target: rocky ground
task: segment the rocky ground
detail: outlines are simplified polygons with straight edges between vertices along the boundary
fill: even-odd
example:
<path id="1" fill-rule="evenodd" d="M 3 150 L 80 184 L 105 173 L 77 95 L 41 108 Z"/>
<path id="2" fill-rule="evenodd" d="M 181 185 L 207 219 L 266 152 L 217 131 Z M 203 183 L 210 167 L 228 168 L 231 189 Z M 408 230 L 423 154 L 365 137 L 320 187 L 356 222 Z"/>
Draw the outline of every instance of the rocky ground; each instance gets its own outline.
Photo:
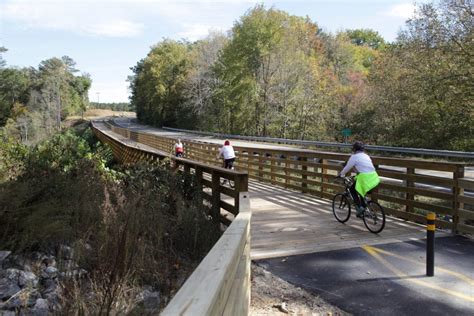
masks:
<path id="1" fill-rule="evenodd" d="M 65 246 L 60 249 L 59 253 L 55 256 L 37 252 L 24 256 L 15 255 L 8 251 L 0 251 L 0 316 L 11 316 L 20 315 L 37 316 L 58 315 L 63 314 L 62 307 L 65 302 L 63 292 L 65 282 L 87 278 L 87 271 L 78 267 L 73 260 L 73 250 L 69 247 Z M 150 288 L 145 287 L 136 293 L 133 305 L 142 312 L 148 315 L 156 314 L 160 303 L 160 294 Z"/>
<path id="2" fill-rule="evenodd" d="M 71 266 L 65 267 L 62 272 L 57 269 L 56 257 L 38 253 L 33 254 L 32 258 L 27 259 L 13 255 L 8 251 L 0 251 L 0 315 L 5 316 L 15 315 L 27 311 L 29 315 L 39 316 L 48 315 L 58 307 L 60 294 L 60 289 L 58 280 L 61 275 L 86 273 L 84 270 L 75 269 Z M 65 265 L 72 262 L 70 248 L 65 248 L 63 253 Z"/>
<path id="3" fill-rule="evenodd" d="M 251 299 L 251 304 L 250 315 L 258 316 L 271 315 L 350 315 L 336 307 L 331 305 L 320 298 L 308 292 L 301 288 L 296 287 L 281 279 L 255 264 L 252 264 Z"/>
<path id="4" fill-rule="evenodd" d="M 0 251 L 0 316 L 28 315 L 37 316 L 44 316 L 60 313 L 62 292 L 61 285 L 61 279 L 85 276 L 88 272 L 78 267 L 72 260 L 73 255 L 71 248 L 64 246 L 57 256 L 38 253 L 34 253 L 28 258 L 17 256 L 8 251 Z M 312 294 L 298 287 L 294 286 L 275 276 L 257 265 L 252 264 L 252 295 L 250 315 L 349 315 L 343 311 Z M 157 296 L 148 291 L 141 300 L 145 303 L 150 300 L 157 301 Z"/>

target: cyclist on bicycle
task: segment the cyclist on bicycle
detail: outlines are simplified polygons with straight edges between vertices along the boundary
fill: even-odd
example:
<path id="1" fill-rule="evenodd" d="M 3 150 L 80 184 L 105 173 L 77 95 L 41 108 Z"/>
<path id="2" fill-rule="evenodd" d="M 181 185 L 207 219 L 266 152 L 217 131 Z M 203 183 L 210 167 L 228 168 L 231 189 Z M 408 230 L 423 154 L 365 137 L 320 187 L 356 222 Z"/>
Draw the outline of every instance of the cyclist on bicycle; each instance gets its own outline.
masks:
<path id="1" fill-rule="evenodd" d="M 381 182 L 370 157 L 364 152 L 365 146 L 361 141 L 355 141 L 352 147 L 352 151 L 353 153 L 338 176 L 339 177 L 344 177 L 353 167 L 357 173 L 354 184 L 350 188 L 351 194 L 357 207 L 357 216 L 360 217 L 363 213 L 366 207 L 364 198 L 366 194 L 375 188 Z"/>
<path id="2" fill-rule="evenodd" d="M 224 145 L 219 150 L 219 154 L 218 152 L 217 158 L 223 157 L 224 159 L 224 168 L 231 169 L 233 168 L 233 164 L 235 160 L 235 153 L 233 148 L 230 144 L 230 140 L 225 140 Z"/>

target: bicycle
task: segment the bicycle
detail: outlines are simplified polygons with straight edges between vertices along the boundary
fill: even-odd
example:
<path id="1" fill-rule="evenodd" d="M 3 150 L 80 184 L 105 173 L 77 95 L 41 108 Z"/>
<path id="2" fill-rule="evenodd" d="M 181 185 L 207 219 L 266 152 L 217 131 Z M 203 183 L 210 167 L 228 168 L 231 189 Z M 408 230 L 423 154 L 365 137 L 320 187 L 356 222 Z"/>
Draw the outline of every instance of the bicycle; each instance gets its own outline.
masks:
<path id="1" fill-rule="evenodd" d="M 344 223 L 350 218 L 351 212 L 351 204 L 356 207 L 356 205 L 349 189 L 353 184 L 356 179 L 352 176 L 342 178 L 345 186 L 345 191 L 341 193 L 337 193 L 333 198 L 332 207 L 334 216 L 339 222 Z M 363 197 L 366 207 L 362 214 L 362 218 L 367 229 L 372 233 L 380 233 L 384 229 L 386 220 L 384 208 L 380 204 L 365 197 Z"/>
<path id="2" fill-rule="evenodd" d="M 227 181 L 229 182 L 229 186 L 232 188 L 236 187 L 235 186 L 235 184 L 233 180 L 222 179 L 221 181 L 221 185 L 225 185 Z M 224 160 L 223 167 L 227 169 L 233 170 L 234 170 L 233 161 L 230 161 L 227 166 L 227 168 L 226 167 L 225 162 Z"/>

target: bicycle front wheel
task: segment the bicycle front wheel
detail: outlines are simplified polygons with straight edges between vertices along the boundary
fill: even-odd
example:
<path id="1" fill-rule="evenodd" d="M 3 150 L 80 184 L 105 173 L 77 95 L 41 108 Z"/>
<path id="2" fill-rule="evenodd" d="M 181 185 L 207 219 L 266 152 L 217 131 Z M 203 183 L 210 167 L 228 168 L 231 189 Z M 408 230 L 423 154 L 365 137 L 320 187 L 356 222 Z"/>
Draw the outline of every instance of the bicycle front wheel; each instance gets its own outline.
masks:
<path id="1" fill-rule="evenodd" d="M 334 196 L 332 205 L 333 213 L 335 217 L 338 221 L 342 223 L 346 222 L 349 218 L 351 213 L 350 201 L 349 200 L 345 194 L 339 193 Z"/>
<path id="2" fill-rule="evenodd" d="M 384 228 L 386 219 L 384 210 L 382 206 L 376 202 L 372 201 L 369 201 L 365 213 L 364 211 L 363 220 L 365 225 L 368 230 L 373 233 L 377 233 L 381 232 Z"/>

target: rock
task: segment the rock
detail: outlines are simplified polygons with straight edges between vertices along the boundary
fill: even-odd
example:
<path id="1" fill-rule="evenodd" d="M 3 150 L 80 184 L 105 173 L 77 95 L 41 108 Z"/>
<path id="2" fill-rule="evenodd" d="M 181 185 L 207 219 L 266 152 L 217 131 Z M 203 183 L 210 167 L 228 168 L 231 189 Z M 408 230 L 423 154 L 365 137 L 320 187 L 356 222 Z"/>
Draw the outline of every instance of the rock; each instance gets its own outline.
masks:
<path id="1" fill-rule="evenodd" d="M 140 300 L 143 305 L 145 309 L 149 310 L 149 311 L 158 309 L 160 304 L 160 293 L 156 291 L 152 291 L 151 288 L 147 288 L 138 295 L 138 299 Z"/>
<path id="2" fill-rule="evenodd" d="M 11 254 L 11 251 L 0 251 L 0 266 L 6 258 Z"/>
<path id="3" fill-rule="evenodd" d="M 11 254 L 3 260 L 2 265 L 4 269 L 11 268 L 15 268 L 20 270 L 28 270 L 28 264 L 27 264 L 25 259 L 17 255 L 11 255 Z M 25 268 L 26 265 L 26 269 Z"/>
<path id="4" fill-rule="evenodd" d="M 23 288 L 27 286 L 36 287 L 38 283 L 38 278 L 34 273 L 26 271 L 22 271 L 17 269 L 11 268 L 10 268 L 6 270 L 6 277 L 12 281 L 16 282 L 21 288 Z"/>
<path id="5" fill-rule="evenodd" d="M 280 311 L 282 311 L 284 313 L 289 313 L 289 311 L 287 307 L 287 304 L 286 303 L 282 303 L 280 307 L 279 306 Z"/>
<path id="6" fill-rule="evenodd" d="M 56 260 L 54 256 L 43 256 L 42 259 L 42 264 L 47 267 L 56 267 Z"/>
<path id="7" fill-rule="evenodd" d="M 5 302 L 4 309 L 11 310 L 19 309 L 23 304 L 23 303 L 20 297 L 18 296 L 14 296 L 16 297 L 12 297 Z"/>
<path id="8" fill-rule="evenodd" d="M 0 300 L 6 300 L 17 293 L 21 290 L 19 286 L 14 282 L 9 279 L 5 278 L 1 278 L 3 279 L 0 279 Z"/>
<path id="9" fill-rule="evenodd" d="M 16 316 L 16 315 L 15 311 L 1 310 L 0 311 L 0 316 Z"/>
<path id="10" fill-rule="evenodd" d="M 38 298 L 34 306 L 30 311 L 30 315 L 35 316 L 46 316 L 50 314 L 49 309 L 49 304 L 48 300 L 40 298 Z"/>
<path id="11" fill-rule="evenodd" d="M 48 294 L 50 293 L 55 292 L 58 286 L 57 281 L 53 279 L 47 278 L 41 280 L 42 290 L 43 296 L 44 294 Z"/>
<path id="12" fill-rule="evenodd" d="M 58 269 L 56 267 L 52 266 L 48 266 L 48 267 L 44 269 L 41 275 L 42 278 L 56 278 L 58 274 Z"/>
<path id="13" fill-rule="evenodd" d="M 287 305 L 284 301 L 283 303 L 274 305 L 272 306 L 277 308 L 282 312 L 288 314 L 289 312 Z"/>

